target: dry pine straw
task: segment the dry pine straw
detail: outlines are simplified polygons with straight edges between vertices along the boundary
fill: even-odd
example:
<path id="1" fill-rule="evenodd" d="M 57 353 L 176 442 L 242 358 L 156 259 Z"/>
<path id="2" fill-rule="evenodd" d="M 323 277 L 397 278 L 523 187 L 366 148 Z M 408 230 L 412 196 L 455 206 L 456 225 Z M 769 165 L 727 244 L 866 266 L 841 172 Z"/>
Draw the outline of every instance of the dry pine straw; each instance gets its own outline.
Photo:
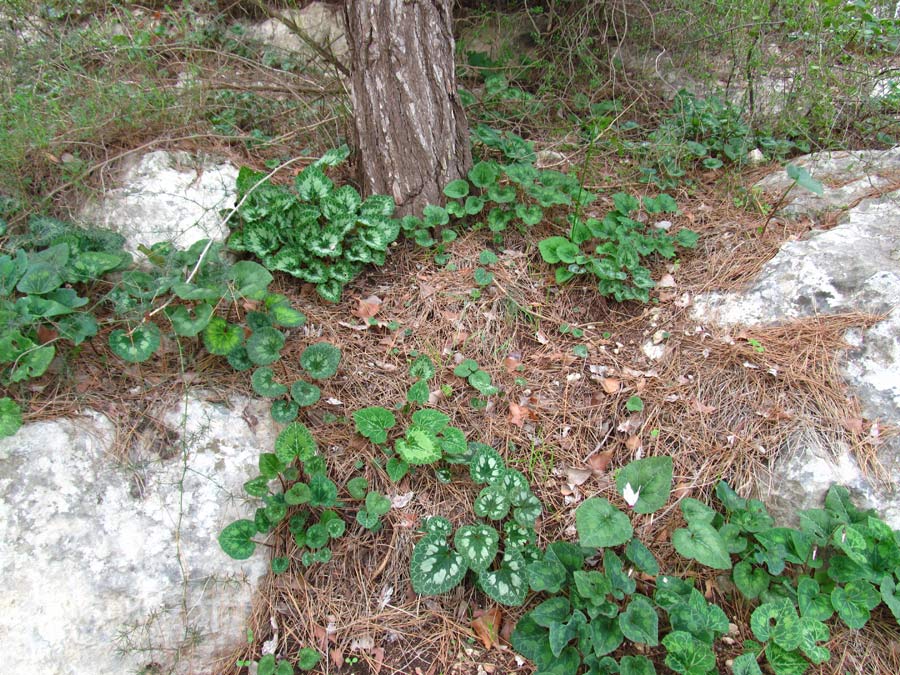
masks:
<path id="1" fill-rule="evenodd" d="M 788 325 L 717 334 L 700 331 L 672 301 L 661 303 L 654 321 L 669 332 L 666 357 L 659 363 L 650 363 L 640 350 L 651 314 L 647 307 L 608 304 L 589 287 L 571 286 L 561 290 L 548 283 L 546 268 L 515 250 L 501 252 L 494 285 L 475 303 L 468 299 L 474 260 L 485 244 L 476 234 L 457 240 L 450 249 L 458 271 L 435 268 L 419 252 L 397 252 L 389 265 L 357 282 L 340 305 L 307 304 L 310 337 L 291 342 L 283 364 L 297 378 L 296 357 L 308 341 L 324 338 L 342 347 L 344 360 L 340 375 L 324 384 L 324 397 L 339 398 L 346 413 L 370 405 L 403 402 L 410 380 L 405 371 L 414 353 L 427 353 L 439 367 L 431 389 L 450 384 L 453 393 L 434 402 L 470 437 L 501 448 L 509 464 L 524 470 L 547 509 L 538 527 L 541 544 L 571 536 L 576 501 L 595 494 L 618 500 L 609 473 L 639 455 L 669 454 L 675 459 L 676 495 L 708 499 L 716 482 L 723 476 L 746 495 L 799 423 L 847 440 L 863 457 L 873 457 L 865 432 L 852 424 L 860 412 L 847 397 L 834 363 L 847 328 L 871 325 L 873 317 L 858 315 L 812 319 Z M 467 587 L 436 598 L 417 598 L 408 587 L 408 561 L 421 517 L 440 513 L 459 525 L 472 520 L 471 505 L 477 490 L 463 477 L 449 485 L 439 484 L 425 466 L 394 487 L 373 461 L 379 452 L 355 437 L 350 424 L 325 424 L 314 414 L 310 422 L 339 484 L 355 475 L 354 462 L 364 458 L 370 487 L 391 495 L 414 493 L 409 505 L 392 510 L 381 533 L 360 532 L 355 526 L 335 545 L 333 562 L 304 571 L 298 560 L 289 573 L 268 580 L 257 601 L 252 626 L 259 642 L 271 636 L 270 620 L 275 616 L 285 654 L 302 646 L 328 647 L 323 672 L 337 671 L 335 658 L 360 657 L 352 672 L 378 671 L 389 673 L 441 672 L 453 667 L 467 673 L 486 663 L 497 672 L 521 671 L 508 651 L 461 650 L 473 612 L 491 603 Z M 653 546 L 665 569 L 698 576 L 675 556 L 670 544 L 671 530 L 682 524 L 675 500 L 659 515 L 635 518 L 636 532 Z M 475 359 L 503 391 L 485 411 L 471 409 L 469 399 L 477 393 L 451 373 L 458 355 Z M 834 646 L 853 645 L 841 659 L 868 652 L 887 655 L 875 642 L 889 639 L 877 629 L 847 635 L 836 633 Z M 732 616 L 748 620 L 747 612 L 712 575 L 700 571 L 697 583 Z M 362 329 L 363 321 L 351 315 L 358 301 L 372 293 L 383 300 L 376 319 L 402 325 L 397 332 L 381 327 Z M 590 458 L 608 452 L 606 470 L 593 473 L 581 486 L 569 485 L 568 469 L 591 469 Z M 645 413 L 631 420 L 631 430 L 619 430 L 630 418 L 623 404 L 634 393 L 644 399 Z M 561 322 L 586 327 L 582 340 L 558 333 Z M 522 426 L 510 423 L 509 402 L 527 409 Z M 293 554 L 285 530 L 275 537 L 277 555 Z M 375 649 L 351 651 L 352 641 L 363 636 L 374 640 Z M 503 609 L 507 631 L 525 609 Z M 588 344 L 591 355 L 586 361 L 571 354 L 573 345 Z M 602 378 L 617 378 L 620 389 L 612 395 L 604 390 Z M 758 340 L 766 350 L 759 354 L 747 340 Z M 527 386 L 516 386 L 515 377 L 527 379 Z M 247 647 L 241 658 L 255 655 Z"/>

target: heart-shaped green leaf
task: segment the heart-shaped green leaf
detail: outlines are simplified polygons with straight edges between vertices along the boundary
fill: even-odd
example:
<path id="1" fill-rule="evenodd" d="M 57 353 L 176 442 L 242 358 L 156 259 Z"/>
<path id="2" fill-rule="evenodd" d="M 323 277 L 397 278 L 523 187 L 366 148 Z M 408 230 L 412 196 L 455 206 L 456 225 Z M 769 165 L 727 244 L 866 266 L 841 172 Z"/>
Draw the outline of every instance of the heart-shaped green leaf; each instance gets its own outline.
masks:
<path id="1" fill-rule="evenodd" d="M 129 363 L 137 363 L 145 361 L 160 347 L 160 329 L 153 323 L 147 322 L 128 332 L 118 328 L 109 334 L 109 344 L 112 351 L 120 358 Z"/>
<path id="2" fill-rule="evenodd" d="M 304 407 L 314 405 L 321 398 L 321 390 L 316 386 L 302 380 L 298 380 L 291 385 L 291 395 L 293 399 L 299 406 Z"/>
<path id="3" fill-rule="evenodd" d="M 12 436 L 18 431 L 22 424 L 22 413 L 17 403 L 7 396 L 0 399 L 0 438 Z"/>
<path id="4" fill-rule="evenodd" d="M 505 553 L 499 569 L 481 572 L 479 576 L 479 584 L 484 592 L 495 601 L 508 606 L 518 606 L 524 603 L 529 589 L 525 562 L 521 554 L 516 551 L 510 551 Z"/>
<path id="5" fill-rule="evenodd" d="M 396 451 L 405 462 L 412 465 L 420 465 L 429 464 L 441 458 L 441 451 L 436 437 L 428 431 L 410 426 L 405 437 L 397 439 L 395 446 Z"/>
<path id="6" fill-rule="evenodd" d="M 434 595 L 446 592 L 458 585 L 464 576 L 468 568 L 462 555 L 450 548 L 443 537 L 438 534 L 430 534 L 422 538 L 414 547 L 410 562 L 410 579 L 415 592 L 422 595 Z"/>
<path id="7" fill-rule="evenodd" d="M 731 559 L 721 535 L 710 524 L 699 522 L 690 524 L 688 528 L 679 528 L 673 533 L 672 542 L 675 548 L 682 556 L 696 560 L 702 564 L 715 569 L 731 569 Z"/>
<path id="8" fill-rule="evenodd" d="M 396 419 L 390 411 L 383 407 L 375 406 L 357 410 L 353 415 L 356 429 L 358 433 L 367 438 L 376 444 L 384 444 L 387 440 L 387 432 L 396 425 Z"/>
<path id="9" fill-rule="evenodd" d="M 770 576 L 765 569 L 758 567 L 754 567 L 748 560 L 742 560 L 734 566 L 732 574 L 732 579 L 740 592 L 749 599 L 754 599 L 760 596 L 764 591 L 768 589 L 770 582 Z"/>
<path id="10" fill-rule="evenodd" d="M 667 651 L 665 663 L 669 668 L 682 675 L 707 675 L 711 671 L 715 669 L 716 661 L 715 655 L 711 647 L 698 640 L 689 633 L 682 631 L 672 631 L 661 641 Z"/>
<path id="11" fill-rule="evenodd" d="M 275 454 L 287 465 L 297 457 L 303 462 L 309 461 L 315 454 L 317 450 L 317 444 L 312 434 L 306 426 L 295 421 L 283 429 L 275 441 Z"/>
<path id="12" fill-rule="evenodd" d="M 321 342 L 308 346 L 301 355 L 300 362 L 305 371 L 314 379 L 325 379 L 332 376 L 337 372 L 341 357 L 341 353 L 338 348 L 326 342 Z"/>
<path id="13" fill-rule="evenodd" d="M 240 326 L 229 324 L 224 318 L 217 316 L 213 316 L 203 331 L 203 339 L 204 345 L 210 354 L 225 356 L 234 349 L 241 345 L 243 338 L 243 331 Z"/>
<path id="14" fill-rule="evenodd" d="M 176 335 L 187 337 L 194 337 L 207 326 L 213 314 L 213 309 L 212 305 L 204 303 L 195 307 L 193 318 L 187 308 L 182 305 L 177 305 L 168 307 L 164 310 L 166 315 L 172 323 L 173 329 Z"/>
<path id="15" fill-rule="evenodd" d="M 225 527 L 219 536 L 219 543 L 224 552 L 233 559 L 242 560 L 249 558 L 255 550 L 255 544 L 251 538 L 257 534 L 257 529 L 255 523 L 249 520 L 237 520 Z"/>
<path id="16" fill-rule="evenodd" d="M 287 386 L 274 380 L 274 371 L 268 367 L 260 367 L 255 370 L 251 377 L 251 386 L 258 395 L 268 398 L 278 398 L 284 395 L 288 390 Z"/>
<path id="17" fill-rule="evenodd" d="M 576 510 L 576 527 L 581 545 L 587 547 L 611 547 L 623 544 L 632 537 L 633 529 L 628 517 L 604 498 L 593 497 L 584 501 Z"/>
<path id="18" fill-rule="evenodd" d="M 497 555 L 499 542 L 499 533 L 492 527 L 485 524 L 461 526 L 455 533 L 454 542 L 457 551 L 461 554 L 469 568 L 476 572 L 485 571 Z"/>
<path id="19" fill-rule="evenodd" d="M 618 494 L 624 494 L 628 485 L 632 493 L 637 495 L 637 500 L 631 506 L 636 513 L 646 514 L 655 512 L 664 506 L 668 499 L 671 489 L 673 473 L 673 462 L 670 456 L 657 456 L 633 461 L 617 472 L 616 477 L 616 483 Z"/>
<path id="20" fill-rule="evenodd" d="M 482 489 L 473 504 L 473 509 L 476 515 L 494 520 L 501 520 L 506 516 L 510 508 L 510 502 L 505 492 L 499 486 L 489 485 Z"/>
<path id="21" fill-rule="evenodd" d="M 269 365 L 279 359 L 281 350 L 284 345 L 285 337 L 281 332 L 274 328 L 270 327 L 265 327 L 254 331 L 247 340 L 246 347 L 249 358 L 256 364 L 262 366 Z"/>
<path id="22" fill-rule="evenodd" d="M 473 443 L 474 453 L 470 465 L 470 477 L 477 483 L 482 484 L 486 483 L 491 484 L 495 484 L 501 481 L 506 474 L 507 469 L 505 463 L 499 453 L 490 446 L 480 443 Z"/>
<path id="23" fill-rule="evenodd" d="M 272 418 L 277 422 L 281 424 L 288 424 L 292 422 L 297 418 L 299 410 L 298 404 L 292 400 L 278 400 L 273 402 L 270 411 Z"/>
<path id="24" fill-rule="evenodd" d="M 618 617 L 619 625 L 625 637 L 634 642 L 643 643 L 654 647 L 658 642 L 658 616 L 652 603 L 644 596 L 640 594 L 633 596 L 626 609 Z"/>

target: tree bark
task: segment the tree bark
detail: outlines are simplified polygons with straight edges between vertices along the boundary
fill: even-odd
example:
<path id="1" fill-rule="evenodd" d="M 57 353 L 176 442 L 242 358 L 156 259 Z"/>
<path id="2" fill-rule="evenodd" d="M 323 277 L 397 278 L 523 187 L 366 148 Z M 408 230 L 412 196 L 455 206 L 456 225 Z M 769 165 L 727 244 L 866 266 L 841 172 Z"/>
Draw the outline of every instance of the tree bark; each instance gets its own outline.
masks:
<path id="1" fill-rule="evenodd" d="M 449 182 L 465 176 L 472 164 L 467 123 L 458 94 L 455 76 L 451 10 L 452 0 L 346 0 L 345 15 L 351 59 L 351 88 L 361 184 L 366 194 L 380 193 L 392 196 L 397 204 L 397 215 L 420 214 L 425 204 L 443 204 L 442 188 Z"/>

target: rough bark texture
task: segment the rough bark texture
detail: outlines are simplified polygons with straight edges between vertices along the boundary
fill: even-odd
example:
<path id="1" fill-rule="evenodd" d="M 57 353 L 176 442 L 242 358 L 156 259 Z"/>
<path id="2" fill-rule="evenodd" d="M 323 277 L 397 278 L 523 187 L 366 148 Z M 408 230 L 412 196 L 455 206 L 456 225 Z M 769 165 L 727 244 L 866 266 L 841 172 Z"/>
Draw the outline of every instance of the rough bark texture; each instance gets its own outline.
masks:
<path id="1" fill-rule="evenodd" d="M 347 0 L 345 12 L 351 55 L 351 84 L 361 180 L 364 192 L 392 195 L 398 206 L 397 215 L 418 214 L 427 203 L 443 203 L 442 189 L 448 182 L 465 176 L 471 165 L 468 130 L 456 85 L 450 0 Z"/>

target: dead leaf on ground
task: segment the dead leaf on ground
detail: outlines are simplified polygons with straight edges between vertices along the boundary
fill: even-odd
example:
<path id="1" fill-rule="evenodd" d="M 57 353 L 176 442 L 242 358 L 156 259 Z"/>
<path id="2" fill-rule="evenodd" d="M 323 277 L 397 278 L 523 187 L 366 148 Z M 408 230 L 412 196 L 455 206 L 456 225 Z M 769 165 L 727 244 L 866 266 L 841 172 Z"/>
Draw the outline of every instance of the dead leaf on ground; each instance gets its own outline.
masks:
<path id="1" fill-rule="evenodd" d="M 486 649 L 490 649 L 494 646 L 499 644 L 499 630 L 502 619 L 500 608 L 494 607 L 485 611 L 471 622 L 471 627 Z"/>
<path id="2" fill-rule="evenodd" d="M 640 436 L 630 436 L 625 443 L 627 449 L 633 452 L 637 450 L 642 446 L 642 442 Z"/>
<path id="3" fill-rule="evenodd" d="M 526 421 L 536 420 L 536 416 L 532 410 L 526 406 L 519 405 L 510 401 L 508 419 L 509 423 L 520 428 L 523 427 Z"/>
<path id="4" fill-rule="evenodd" d="M 377 647 L 371 651 L 374 664 L 370 666 L 374 675 L 379 675 L 380 672 L 384 663 L 385 651 L 383 647 Z"/>
<path id="5" fill-rule="evenodd" d="M 360 318 L 365 319 L 372 318 L 378 313 L 383 302 L 378 296 L 371 295 L 366 298 L 359 300 L 357 308 L 351 312 L 351 314 Z"/>
<path id="6" fill-rule="evenodd" d="M 678 500 L 682 499 L 691 495 L 692 487 L 690 484 L 683 482 L 679 482 L 673 491 L 673 496 Z"/>
<path id="7" fill-rule="evenodd" d="M 587 459 L 587 463 L 596 474 L 601 474 L 606 472 L 614 454 L 612 450 L 595 453 Z"/>
<path id="8" fill-rule="evenodd" d="M 343 651 L 338 647 L 334 647 L 330 652 L 331 660 L 335 667 L 339 669 L 343 666 L 344 662 Z"/>
<path id="9" fill-rule="evenodd" d="M 864 431 L 864 420 L 861 418 L 847 418 L 843 420 L 843 425 L 846 430 L 853 433 L 862 434 Z"/>
<path id="10" fill-rule="evenodd" d="M 602 378 L 601 385 L 605 392 L 612 395 L 618 392 L 621 386 L 620 380 L 613 378 Z"/>
<path id="11" fill-rule="evenodd" d="M 664 274 L 657 283 L 657 287 L 662 288 L 672 288 L 677 285 L 674 276 L 671 274 Z"/>
<path id="12" fill-rule="evenodd" d="M 593 470 L 589 469 L 578 469 L 569 467 L 565 469 L 567 484 L 572 487 L 576 487 L 585 483 L 593 474 Z"/>
<path id="13" fill-rule="evenodd" d="M 692 400 L 691 406 L 696 410 L 702 414 L 709 414 L 715 411 L 717 408 L 716 406 L 705 404 L 700 400 L 696 398 Z"/>
<path id="14" fill-rule="evenodd" d="M 507 355 L 503 362 L 503 367 L 508 373 L 512 373 L 516 372 L 521 364 L 522 356 L 521 352 L 512 352 Z"/>

